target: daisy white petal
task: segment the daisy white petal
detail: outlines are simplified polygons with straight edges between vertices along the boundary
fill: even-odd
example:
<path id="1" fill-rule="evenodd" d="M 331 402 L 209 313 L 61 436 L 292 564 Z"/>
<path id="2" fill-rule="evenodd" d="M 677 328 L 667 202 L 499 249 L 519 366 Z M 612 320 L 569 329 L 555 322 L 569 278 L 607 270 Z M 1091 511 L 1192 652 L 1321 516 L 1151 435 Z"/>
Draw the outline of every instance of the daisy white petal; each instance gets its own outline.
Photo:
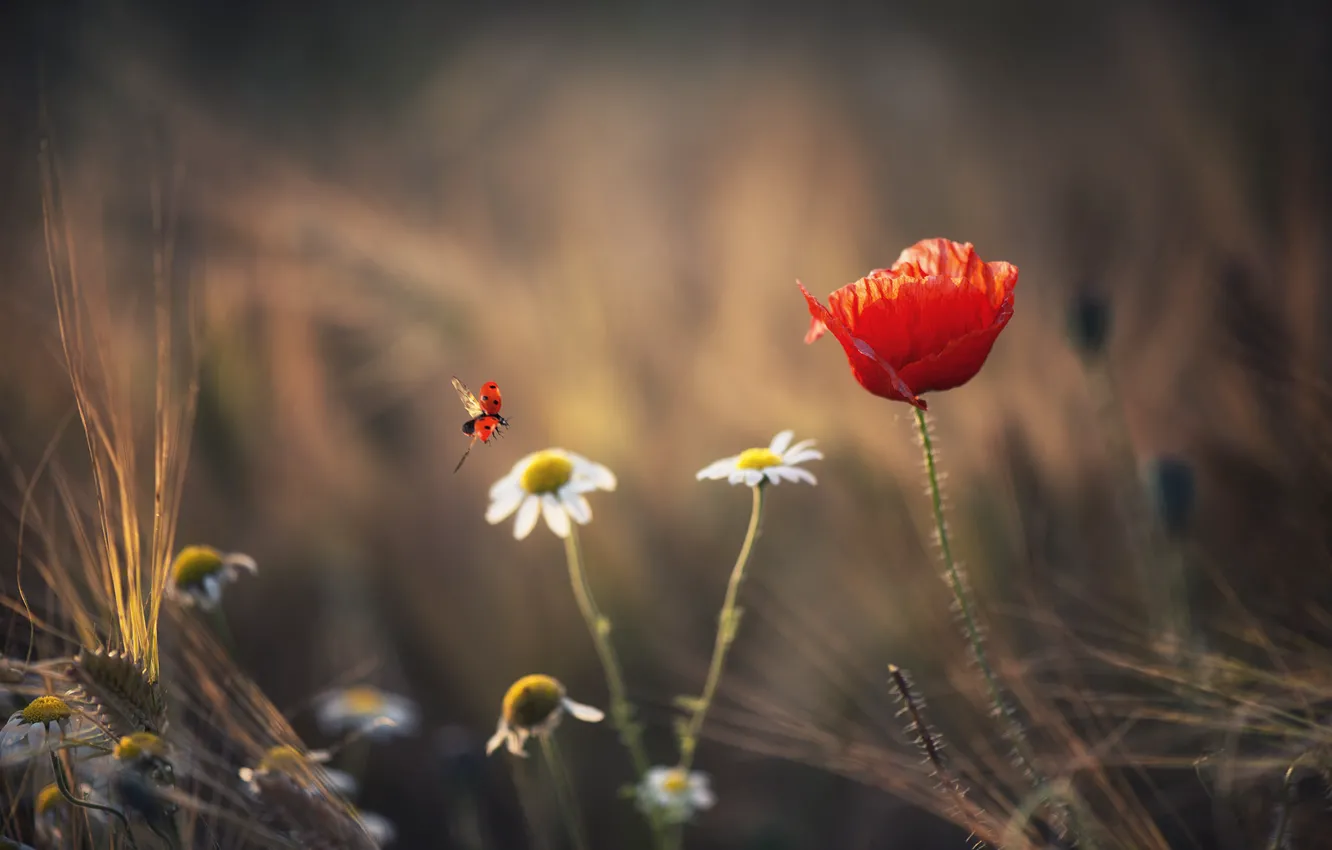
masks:
<path id="1" fill-rule="evenodd" d="M 701 480 L 710 479 L 714 480 L 728 477 L 731 472 L 735 469 L 735 465 L 738 460 L 738 456 L 733 456 L 719 460 L 713 463 L 696 473 L 696 479 Z"/>
<path id="2" fill-rule="evenodd" d="M 562 504 L 554 495 L 546 494 L 541 497 L 542 510 L 547 525 L 554 534 L 561 538 L 567 538 L 570 532 L 570 521 L 569 516 Z"/>
<path id="3" fill-rule="evenodd" d="M 580 703 L 566 697 L 562 701 L 564 708 L 575 718 L 585 722 L 599 722 L 604 719 L 604 712 L 592 706 Z"/>
<path id="4" fill-rule="evenodd" d="M 816 450 L 806 449 L 799 452 L 788 452 L 783 459 L 783 464 L 787 466 L 792 466 L 812 460 L 822 460 L 824 457 L 822 453 Z"/>
<path id="5" fill-rule="evenodd" d="M 588 524 L 592 518 L 592 513 L 590 505 L 585 497 L 578 493 L 565 493 L 561 500 L 571 519 L 582 525 Z"/>
<path id="6" fill-rule="evenodd" d="M 535 526 L 541 510 L 540 497 L 529 495 L 524 500 L 518 512 L 514 530 L 515 539 L 521 540 L 527 537 Z"/>
<path id="7" fill-rule="evenodd" d="M 817 479 L 811 473 L 804 469 L 792 466 L 781 466 L 779 467 L 773 467 L 769 472 L 780 477 L 793 482 L 801 482 L 808 483 L 812 485 L 817 484 Z"/>
<path id="8" fill-rule="evenodd" d="M 486 521 L 492 524 L 496 524 L 507 518 L 518 508 L 526 494 L 517 482 L 501 482 L 505 483 L 511 483 L 512 486 L 501 488 L 499 492 L 491 496 L 493 500 L 487 509 L 485 516 Z"/>
<path id="9" fill-rule="evenodd" d="M 794 432 L 790 430 L 785 430 L 778 433 L 773 439 L 768 447 L 771 452 L 779 456 L 785 452 L 793 439 Z"/>
<path id="10" fill-rule="evenodd" d="M 799 442 L 780 453 L 785 463 L 792 463 L 791 457 L 812 447 L 817 441 L 813 439 L 807 439 Z"/>
<path id="11" fill-rule="evenodd" d="M 486 751 L 487 755 L 491 754 L 503 744 L 510 735 L 510 732 L 507 724 L 502 717 L 498 723 L 496 731 L 488 741 L 486 747 Z"/>
<path id="12" fill-rule="evenodd" d="M 757 485 L 763 481 L 765 477 L 765 473 L 761 470 L 748 469 L 744 471 L 744 481 L 746 485 L 752 487 Z"/>

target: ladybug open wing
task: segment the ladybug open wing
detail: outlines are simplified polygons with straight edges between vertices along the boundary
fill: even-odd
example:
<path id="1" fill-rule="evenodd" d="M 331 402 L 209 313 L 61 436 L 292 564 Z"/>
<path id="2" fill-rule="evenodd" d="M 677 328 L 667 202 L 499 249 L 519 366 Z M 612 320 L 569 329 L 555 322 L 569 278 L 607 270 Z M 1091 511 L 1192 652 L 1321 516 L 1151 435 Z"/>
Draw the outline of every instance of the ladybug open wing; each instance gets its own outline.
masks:
<path id="1" fill-rule="evenodd" d="M 452 379 L 453 385 L 459 397 L 467 412 L 469 418 L 475 418 L 481 415 L 485 412 L 476 398 L 455 375 Z"/>
<path id="2" fill-rule="evenodd" d="M 502 398 L 500 390 L 496 382 L 489 381 L 482 385 L 480 392 L 480 404 L 485 413 L 497 416 L 500 412 L 502 404 Z"/>

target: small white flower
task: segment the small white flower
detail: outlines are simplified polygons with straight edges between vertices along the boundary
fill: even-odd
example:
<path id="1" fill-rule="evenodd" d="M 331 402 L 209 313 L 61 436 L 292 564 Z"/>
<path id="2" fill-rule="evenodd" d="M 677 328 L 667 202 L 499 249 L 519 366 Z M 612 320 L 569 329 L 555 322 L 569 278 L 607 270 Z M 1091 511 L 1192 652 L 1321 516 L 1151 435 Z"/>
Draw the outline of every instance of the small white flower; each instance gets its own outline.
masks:
<path id="1" fill-rule="evenodd" d="M 766 483 L 779 484 L 783 479 L 795 482 L 817 483 L 814 475 L 796 465 L 812 460 L 820 460 L 824 456 L 812 447 L 815 440 L 806 440 L 792 446 L 793 431 L 788 430 L 778 433 L 767 448 L 749 448 L 738 455 L 718 460 L 696 473 L 696 480 L 710 479 L 714 480 L 727 479 L 732 484 L 742 484 L 753 487 Z"/>
<path id="2" fill-rule="evenodd" d="M 520 757 L 526 757 L 525 744 L 529 736 L 549 734 L 557 727 L 565 711 L 580 720 L 587 722 L 601 722 L 605 713 L 594 707 L 579 703 L 567 697 L 564 686 L 552 677 L 540 674 L 533 674 L 522 677 L 510 687 L 503 698 L 501 715 L 495 733 L 488 742 L 486 750 L 488 755 L 505 743 L 509 752 Z"/>
<path id="3" fill-rule="evenodd" d="M 528 536 L 535 526 L 539 515 L 543 515 L 550 530 L 560 538 L 569 537 L 571 520 L 585 526 L 592 519 L 592 510 L 584 494 L 598 490 L 613 491 L 617 484 L 614 474 L 606 467 L 573 452 L 555 448 L 532 453 L 519 460 L 508 474 L 493 485 L 490 491 L 491 502 L 485 516 L 488 523 L 497 524 L 516 512 L 514 538 L 521 540 Z"/>
<path id="4" fill-rule="evenodd" d="M 0 731 L 0 765 L 25 760 L 41 753 L 50 751 L 60 744 L 70 732 L 74 715 L 73 710 L 62 698 L 51 695 L 45 695 L 32 700 L 26 707 L 12 715 Z"/>
<path id="5" fill-rule="evenodd" d="M 334 736 L 349 733 L 363 734 L 373 738 L 387 738 L 414 735 L 419 723 L 419 710 L 415 703 L 406 697 L 386 692 L 368 684 L 326 693 L 318 699 L 315 708 L 317 723 L 325 733 Z"/>
<path id="6" fill-rule="evenodd" d="M 701 772 L 686 772 L 679 768 L 656 766 L 647 772 L 637 789 L 638 806 L 646 812 L 659 814 L 667 823 L 682 823 L 691 819 L 696 812 L 711 808 L 715 803 L 715 796 L 710 787 L 709 777 Z"/>
<path id="7" fill-rule="evenodd" d="M 363 810 L 359 810 L 355 814 L 377 847 L 384 847 L 394 842 L 397 834 L 394 824 L 385 817 L 376 813 Z"/>
<path id="8" fill-rule="evenodd" d="M 208 546 L 188 546 L 181 550 L 173 563 L 171 580 L 167 589 L 169 596 L 186 605 L 197 605 L 206 610 L 214 608 L 220 603 L 225 585 L 236 580 L 244 570 L 252 574 L 257 574 L 257 564 L 250 556 L 239 553 L 222 553 Z"/>

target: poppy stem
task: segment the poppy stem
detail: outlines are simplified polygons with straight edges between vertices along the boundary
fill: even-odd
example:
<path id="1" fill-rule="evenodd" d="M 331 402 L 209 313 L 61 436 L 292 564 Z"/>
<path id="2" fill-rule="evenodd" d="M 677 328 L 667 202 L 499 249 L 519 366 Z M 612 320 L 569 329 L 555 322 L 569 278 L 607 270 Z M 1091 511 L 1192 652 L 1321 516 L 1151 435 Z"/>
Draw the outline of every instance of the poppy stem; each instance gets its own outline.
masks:
<path id="1" fill-rule="evenodd" d="M 571 523 L 568 535 L 564 539 L 570 580 L 576 602 L 589 630 L 606 678 L 610 700 L 610 716 L 622 743 L 630 755 L 636 780 L 640 781 L 646 774 L 650 765 L 642 739 L 641 727 L 634 718 L 635 709 L 628 699 L 620 664 L 610 638 L 611 623 L 600 611 L 595 601 L 584 570 L 576 525 Z M 665 839 L 660 819 L 654 815 L 649 820 L 655 846 L 662 846 Z"/>
<path id="2" fill-rule="evenodd" d="M 916 408 L 915 413 L 927 474 L 932 503 L 934 521 L 945 569 L 945 578 L 961 612 L 965 636 L 971 648 L 986 684 L 992 708 L 996 715 L 1005 721 L 1004 733 L 1024 770 L 1040 785 L 1045 782 L 1035 770 L 1031 751 L 1020 721 L 1005 696 L 986 654 L 974 606 L 958 565 L 953 556 L 944 511 L 943 498 L 928 419 L 924 411 Z"/>

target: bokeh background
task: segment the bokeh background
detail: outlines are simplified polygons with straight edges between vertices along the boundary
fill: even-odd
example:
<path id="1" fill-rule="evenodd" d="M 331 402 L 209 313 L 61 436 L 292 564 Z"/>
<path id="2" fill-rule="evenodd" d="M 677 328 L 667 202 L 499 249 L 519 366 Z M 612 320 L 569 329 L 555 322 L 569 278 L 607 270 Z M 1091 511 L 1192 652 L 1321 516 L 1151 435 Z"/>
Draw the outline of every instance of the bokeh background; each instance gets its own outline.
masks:
<path id="1" fill-rule="evenodd" d="M 1177 455 L 1195 467 L 1199 496 L 1188 552 L 1265 620 L 1293 629 L 1317 625 L 1326 600 L 1332 453 L 1327 424 L 1329 16 L 1312 3 L 887 2 L 858 9 L 801 3 L 383 4 L 339 3 L 8 3 L 0 101 L 0 429 L 18 464 L 30 469 L 72 409 L 54 324 L 36 170 L 38 94 L 43 84 L 86 251 L 85 274 L 103 276 L 118 294 L 130 373 L 149 363 L 149 181 L 179 173 L 177 275 L 203 298 L 202 391 L 180 540 L 251 553 L 262 570 L 229 590 L 225 608 L 244 665 L 312 746 L 325 745 L 308 708 L 312 693 L 357 676 L 417 700 L 427 721 L 420 736 L 374 749 L 362 805 L 396 822 L 400 847 L 453 847 L 460 807 L 477 803 L 487 847 L 559 846 L 559 831 L 528 844 L 506 759 L 481 757 L 506 685 L 527 672 L 553 673 L 583 702 L 605 703 L 601 672 L 568 588 L 560 544 L 542 528 L 524 542 L 483 520 L 487 488 L 526 452 L 557 444 L 606 464 L 620 477 L 617 493 L 596 495 L 585 540 L 592 582 L 609 617 L 658 760 L 672 759 L 671 699 L 701 686 L 721 594 L 747 519 L 747 493 L 692 477 L 699 467 L 792 428 L 824 449 L 817 486 L 775 489 L 744 597 L 747 614 L 716 712 L 718 733 L 776 713 L 805 728 L 858 729 L 890 748 L 904 744 L 883 670 L 890 660 L 912 669 L 923 694 L 947 707 L 966 661 L 934 559 L 909 408 L 860 393 L 832 341 L 803 345 L 808 318 L 795 279 L 824 296 L 925 237 L 948 236 L 1021 268 L 1015 316 L 978 379 L 932 400 L 958 546 L 1004 646 L 1050 649 L 1031 624 L 1042 611 L 1086 618 L 1089 602 L 1125 605 L 1110 621 L 1129 634 L 1139 628 L 1114 494 L 1119 468 L 1064 318 L 1076 293 L 1094 293 L 1114 306 L 1108 356 L 1134 458 Z M 868 784 L 735 742 L 704 740 L 697 765 L 712 774 L 721 803 L 690 830 L 690 847 L 962 847 L 964 836 Z M 608 727 L 564 727 L 595 847 L 639 846 L 635 813 L 614 795 L 629 768 Z M 513 429 L 451 473 L 466 444 L 451 374 L 474 386 L 498 380 Z M 1206 813 L 1185 808 L 1178 846 L 1216 846 Z"/>

